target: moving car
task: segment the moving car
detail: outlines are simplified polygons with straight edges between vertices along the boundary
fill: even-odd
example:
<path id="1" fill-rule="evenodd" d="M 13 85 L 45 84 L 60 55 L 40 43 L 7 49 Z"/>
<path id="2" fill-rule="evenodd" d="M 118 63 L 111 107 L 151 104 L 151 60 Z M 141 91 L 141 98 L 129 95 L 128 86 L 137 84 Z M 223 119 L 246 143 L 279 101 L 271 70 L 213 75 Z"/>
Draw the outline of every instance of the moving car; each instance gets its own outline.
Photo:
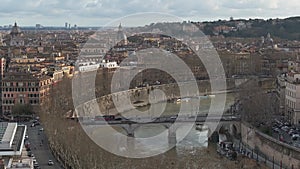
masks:
<path id="1" fill-rule="evenodd" d="M 49 165 L 54 165 L 54 162 L 52 160 L 48 160 L 48 165 L 51 166 Z"/>

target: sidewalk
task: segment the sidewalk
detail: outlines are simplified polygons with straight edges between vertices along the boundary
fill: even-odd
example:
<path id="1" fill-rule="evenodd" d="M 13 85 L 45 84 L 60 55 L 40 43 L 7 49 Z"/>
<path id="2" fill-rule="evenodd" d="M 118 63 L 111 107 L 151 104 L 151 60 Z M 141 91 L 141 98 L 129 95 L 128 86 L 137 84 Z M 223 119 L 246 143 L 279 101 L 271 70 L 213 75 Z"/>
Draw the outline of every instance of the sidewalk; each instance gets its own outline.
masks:
<path id="1" fill-rule="evenodd" d="M 249 148 L 249 147 L 245 145 L 239 140 L 234 139 L 233 144 L 234 142 L 234 147 L 237 152 L 242 155 L 244 155 L 252 159 L 254 159 L 258 162 L 266 164 L 266 165 L 272 169 L 294 169 L 291 167 L 292 168 L 281 167 L 280 162 L 274 161 L 276 160 L 272 158 L 274 157 L 267 157 L 266 155 L 258 153 L 254 150 Z"/>

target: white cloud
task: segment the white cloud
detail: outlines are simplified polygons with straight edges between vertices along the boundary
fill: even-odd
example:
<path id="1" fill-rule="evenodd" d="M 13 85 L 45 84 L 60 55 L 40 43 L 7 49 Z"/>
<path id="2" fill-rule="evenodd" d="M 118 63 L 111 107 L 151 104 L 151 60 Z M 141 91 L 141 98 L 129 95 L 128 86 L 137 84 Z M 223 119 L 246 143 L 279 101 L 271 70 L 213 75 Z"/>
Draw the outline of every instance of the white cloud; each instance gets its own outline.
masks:
<path id="1" fill-rule="evenodd" d="M 158 0 L 134 0 L 130 1 L 118 0 L 37 0 L 25 0 L 21 1 L 17 0 L 2 0 L 0 7 L 1 24 L 11 24 L 16 20 L 21 22 L 20 25 L 33 25 L 36 23 L 40 23 L 46 25 L 63 25 L 65 21 L 80 25 L 102 25 L 113 19 L 125 16 L 133 13 L 150 12 L 160 12 L 167 13 L 188 19 L 198 20 L 225 19 L 231 16 L 235 18 L 252 18 L 256 17 L 261 18 L 280 17 L 284 17 L 300 15 L 300 0 L 289 0 L 288 2 L 284 0 L 204 0 L 200 1 L 190 0 L 181 1 L 177 0 L 168 1 Z"/>

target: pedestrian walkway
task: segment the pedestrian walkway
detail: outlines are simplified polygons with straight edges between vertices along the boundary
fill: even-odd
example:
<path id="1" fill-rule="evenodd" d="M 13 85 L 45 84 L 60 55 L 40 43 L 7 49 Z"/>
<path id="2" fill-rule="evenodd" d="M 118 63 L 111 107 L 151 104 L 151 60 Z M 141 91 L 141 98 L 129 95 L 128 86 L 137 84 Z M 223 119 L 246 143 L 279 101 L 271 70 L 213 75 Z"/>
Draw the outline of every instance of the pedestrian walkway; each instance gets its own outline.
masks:
<path id="1" fill-rule="evenodd" d="M 234 139 L 234 147 L 237 152 L 239 152 L 239 154 L 246 156 L 257 161 L 258 162 L 266 164 L 266 165 L 272 169 L 297 169 L 293 167 L 295 166 L 287 167 L 283 166 L 282 161 L 277 161 L 277 159 L 274 159 L 274 156 L 271 157 L 266 155 L 262 153 L 257 150 L 252 149 L 248 146 L 242 143 L 240 140 Z"/>

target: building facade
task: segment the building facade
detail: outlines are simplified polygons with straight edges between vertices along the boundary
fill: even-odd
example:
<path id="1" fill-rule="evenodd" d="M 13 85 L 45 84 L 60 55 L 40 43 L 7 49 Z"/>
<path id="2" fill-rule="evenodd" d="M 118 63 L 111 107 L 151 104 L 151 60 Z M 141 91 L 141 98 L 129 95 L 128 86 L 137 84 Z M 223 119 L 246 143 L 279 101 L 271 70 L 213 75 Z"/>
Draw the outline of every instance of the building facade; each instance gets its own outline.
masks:
<path id="1" fill-rule="evenodd" d="M 297 74 L 291 73 L 286 77 L 285 88 L 285 114 L 289 121 L 293 124 L 300 124 L 300 74 Z"/>
<path id="2" fill-rule="evenodd" d="M 15 72 L 17 73 L 7 73 L 3 79 L 2 82 L 2 112 L 7 113 L 11 113 L 15 104 L 29 104 L 33 106 L 36 106 L 40 104 L 45 96 L 49 93 L 52 82 L 52 78 L 49 76 L 36 76 L 32 74 L 20 72 Z"/>
<path id="3" fill-rule="evenodd" d="M 2 79 L 3 79 L 6 66 L 6 59 L 5 58 L 1 58 L 0 61 L 0 89 L 2 89 Z M 2 110 L 2 97 L 0 99 L 0 110 Z M 2 96 L 2 90 L 0 90 L 0 95 Z"/>

